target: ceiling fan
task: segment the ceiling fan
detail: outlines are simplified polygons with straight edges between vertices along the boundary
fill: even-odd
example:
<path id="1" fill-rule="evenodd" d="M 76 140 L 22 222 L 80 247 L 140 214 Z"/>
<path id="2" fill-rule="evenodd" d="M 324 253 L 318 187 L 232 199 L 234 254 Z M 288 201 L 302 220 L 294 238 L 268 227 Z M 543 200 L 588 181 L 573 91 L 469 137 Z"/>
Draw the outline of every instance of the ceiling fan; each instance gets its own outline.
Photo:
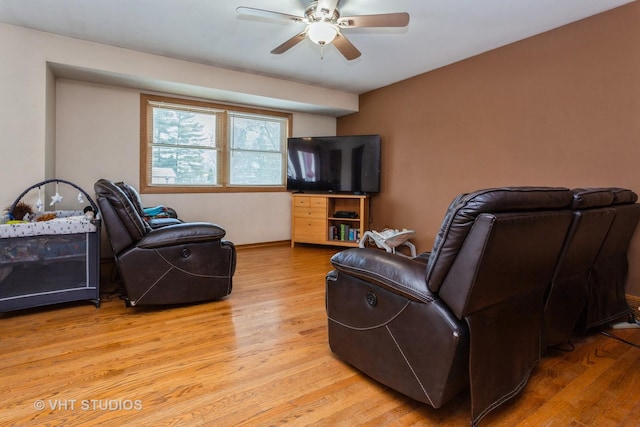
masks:
<path id="1" fill-rule="evenodd" d="M 339 0 L 317 0 L 310 3 L 306 8 L 303 16 L 299 16 L 249 7 L 237 7 L 236 12 L 240 15 L 281 19 L 306 24 L 305 29 L 271 51 L 272 54 L 282 54 L 306 38 L 321 46 L 321 52 L 324 47 L 332 43 L 347 60 L 352 60 L 361 56 L 361 52 L 342 34 L 341 30 L 352 28 L 377 27 L 406 27 L 409 22 L 409 15 L 405 13 L 392 13 L 341 17 L 338 7 Z"/>

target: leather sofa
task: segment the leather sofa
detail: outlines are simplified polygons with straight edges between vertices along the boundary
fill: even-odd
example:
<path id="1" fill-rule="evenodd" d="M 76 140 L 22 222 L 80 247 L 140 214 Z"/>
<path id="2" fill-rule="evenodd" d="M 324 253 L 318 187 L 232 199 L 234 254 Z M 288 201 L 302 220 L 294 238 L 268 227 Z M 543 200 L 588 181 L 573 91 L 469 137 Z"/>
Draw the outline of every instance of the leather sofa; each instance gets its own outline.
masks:
<path id="1" fill-rule="evenodd" d="M 98 206 L 125 290 L 127 306 L 189 303 L 220 299 L 230 294 L 232 290 L 232 280 L 236 264 L 236 250 L 232 242 L 224 240 L 225 230 L 218 225 L 204 222 L 179 223 L 153 228 L 141 216 L 135 205 L 121 187 L 106 179 L 100 179 L 94 185 Z"/>
<path id="2" fill-rule="evenodd" d="M 438 408 L 467 388 L 471 397 L 471 424 L 476 425 L 490 411 L 518 393 L 525 385 L 546 344 L 564 339 L 574 331 L 579 318 L 587 319 L 587 306 L 600 321 L 620 313 L 619 288 L 606 309 L 590 301 L 622 283 L 626 249 L 620 250 L 631 239 L 612 238 L 610 256 L 603 256 L 602 249 L 611 232 L 617 208 L 611 189 L 591 192 L 551 187 L 507 187 L 481 190 L 457 196 L 448 209 L 431 252 L 411 259 L 368 248 L 349 249 L 332 256 L 333 268 L 326 278 L 326 302 L 330 348 L 341 359 L 378 381 L 408 396 Z M 573 307 L 573 317 L 555 329 L 556 309 L 577 289 L 581 306 Z M 613 270 L 620 272 L 613 281 L 589 284 L 596 267 L 608 275 Z M 623 206 L 635 206 L 632 193 L 625 189 L 619 196 Z M 620 226 L 620 234 L 629 233 L 633 215 L 626 215 Z M 599 223 L 597 235 L 590 237 L 589 228 L 592 223 Z M 579 244 L 592 239 L 596 242 L 583 249 Z"/>

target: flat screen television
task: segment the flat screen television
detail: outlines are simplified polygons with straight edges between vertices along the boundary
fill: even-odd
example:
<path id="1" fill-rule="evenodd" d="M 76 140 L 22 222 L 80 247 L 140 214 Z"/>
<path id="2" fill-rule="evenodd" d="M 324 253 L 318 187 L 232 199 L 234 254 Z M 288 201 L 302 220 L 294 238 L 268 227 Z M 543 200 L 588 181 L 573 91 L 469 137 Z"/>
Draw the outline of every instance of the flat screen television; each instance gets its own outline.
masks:
<path id="1" fill-rule="evenodd" d="M 288 156 L 287 175 L 287 190 L 297 192 L 325 192 L 363 194 L 378 193 L 380 189 L 381 140 L 379 135 L 355 135 L 349 136 L 305 137 L 288 138 L 287 152 Z"/>

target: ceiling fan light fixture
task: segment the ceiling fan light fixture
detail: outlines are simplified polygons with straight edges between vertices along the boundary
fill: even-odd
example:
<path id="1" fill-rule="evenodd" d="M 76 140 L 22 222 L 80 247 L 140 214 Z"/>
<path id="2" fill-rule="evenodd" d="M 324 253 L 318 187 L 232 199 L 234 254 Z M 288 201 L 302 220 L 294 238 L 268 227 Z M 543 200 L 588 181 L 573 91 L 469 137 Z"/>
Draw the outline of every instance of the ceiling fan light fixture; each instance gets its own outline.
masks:
<path id="1" fill-rule="evenodd" d="M 321 45 L 325 45 L 330 43 L 334 40 L 338 33 L 338 28 L 333 24 L 327 21 L 318 21 L 310 24 L 307 33 L 307 35 L 311 41 L 317 44 Z"/>
<path id="2" fill-rule="evenodd" d="M 307 0 L 309 2 L 302 16 L 248 7 L 239 7 L 235 10 L 240 14 L 252 16 L 267 17 L 307 24 L 305 28 L 300 32 L 279 45 L 270 52 L 274 54 L 282 54 L 307 38 L 320 46 L 321 56 L 326 45 L 333 44 L 342 56 L 349 61 L 360 57 L 361 53 L 341 31 L 354 28 L 401 27 L 406 27 L 409 22 L 409 13 L 389 13 L 365 15 L 358 15 L 342 17 L 338 5 L 346 0 Z"/>

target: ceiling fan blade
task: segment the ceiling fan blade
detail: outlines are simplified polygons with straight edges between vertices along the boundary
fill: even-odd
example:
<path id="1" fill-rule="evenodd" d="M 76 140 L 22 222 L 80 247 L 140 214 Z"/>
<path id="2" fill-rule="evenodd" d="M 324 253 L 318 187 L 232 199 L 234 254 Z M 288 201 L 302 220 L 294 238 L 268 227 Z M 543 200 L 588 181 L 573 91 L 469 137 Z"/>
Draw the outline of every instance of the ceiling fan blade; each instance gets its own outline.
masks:
<path id="1" fill-rule="evenodd" d="M 333 42 L 334 45 L 347 60 L 352 60 L 357 58 L 361 56 L 361 52 L 343 35 L 339 32 Z"/>
<path id="2" fill-rule="evenodd" d="M 339 0 L 317 0 L 316 12 L 315 14 L 318 18 L 323 16 L 332 17 L 335 9 L 337 6 Z"/>
<path id="3" fill-rule="evenodd" d="M 305 39 L 306 35 L 306 30 L 299 33 L 283 43 L 271 51 L 272 54 L 281 54 L 285 52 Z"/>
<path id="4" fill-rule="evenodd" d="M 390 13 L 388 14 L 365 15 L 342 17 L 337 20 L 338 26 L 342 28 L 382 27 L 404 27 L 408 25 L 409 21 L 409 13 Z"/>
<path id="5" fill-rule="evenodd" d="M 272 11 L 249 7 L 241 7 L 236 8 L 237 15 L 239 15 L 263 18 L 283 20 L 288 20 L 298 22 L 306 22 L 306 18 L 302 17 L 288 14 Z"/>

